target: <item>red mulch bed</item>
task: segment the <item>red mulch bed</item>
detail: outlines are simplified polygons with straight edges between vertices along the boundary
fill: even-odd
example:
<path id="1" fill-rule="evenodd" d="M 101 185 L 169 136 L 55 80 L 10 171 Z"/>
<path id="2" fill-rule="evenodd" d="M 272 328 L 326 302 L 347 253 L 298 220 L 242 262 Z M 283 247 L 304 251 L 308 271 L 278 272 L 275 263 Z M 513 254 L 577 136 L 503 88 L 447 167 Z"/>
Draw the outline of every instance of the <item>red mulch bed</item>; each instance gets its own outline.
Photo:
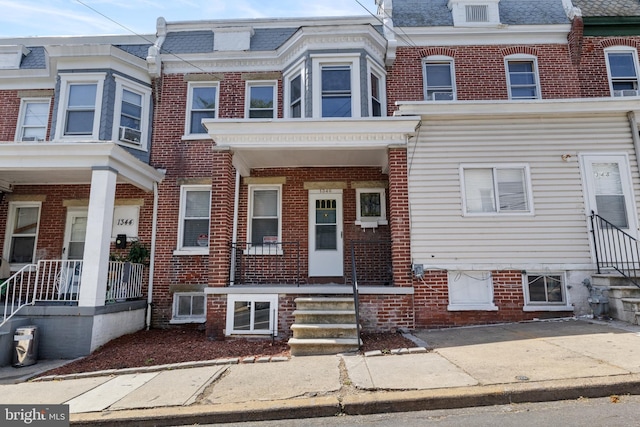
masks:
<path id="1" fill-rule="evenodd" d="M 111 369 L 116 369 L 225 358 L 241 358 L 255 356 L 290 356 L 289 347 L 285 341 L 266 339 L 254 339 L 232 338 L 221 341 L 208 340 L 204 331 L 192 329 L 152 329 L 141 331 L 114 339 L 84 358 L 47 372 L 42 375 L 61 375 Z M 415 344 L 398 333 L 363 333 L 361 337 L 363 342 L 362 351 L 380 350 L 384 352 L 397 348 L 414 347 Z"/>

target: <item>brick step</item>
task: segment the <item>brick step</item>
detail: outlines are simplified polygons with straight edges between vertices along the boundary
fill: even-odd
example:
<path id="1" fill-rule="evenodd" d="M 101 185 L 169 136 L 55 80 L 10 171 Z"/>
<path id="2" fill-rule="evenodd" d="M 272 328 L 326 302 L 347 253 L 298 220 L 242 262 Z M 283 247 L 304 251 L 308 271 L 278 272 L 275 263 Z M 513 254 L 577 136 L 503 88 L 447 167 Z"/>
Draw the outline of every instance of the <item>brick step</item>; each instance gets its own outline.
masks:
<path id="1" fill-rule="evenodd" d="M 296 310 L 292 313 L 295 318 L 295 324 L 343 324 L 350 323 L 355 324 L 356 322 L 354 310 Z"/>
<path id="2" fill-rule="evenodd" d="M 358 351 L 359 347 L 358 338 L 333 338 L 311 339 L 305 339 L 291 338 L 288 342 L 290 347 L 292 356 L 319 355 L 323 355 L 334 354 Z"/>
<path id="3" fill-rule="evenodd" d="M 296 308 L 302 310 L 354 310 L 354 302 L 353 298 L 343 297 L 301 297 L 295 299 Z"/>
<path id="4" fill-rule="evenodd" d="M 293 338 L 304 339 L 329 338 L 357 338 L 357 328 L 355 323 L 351 324 L 294 324 L 290 327 L 293 332 Z"/>

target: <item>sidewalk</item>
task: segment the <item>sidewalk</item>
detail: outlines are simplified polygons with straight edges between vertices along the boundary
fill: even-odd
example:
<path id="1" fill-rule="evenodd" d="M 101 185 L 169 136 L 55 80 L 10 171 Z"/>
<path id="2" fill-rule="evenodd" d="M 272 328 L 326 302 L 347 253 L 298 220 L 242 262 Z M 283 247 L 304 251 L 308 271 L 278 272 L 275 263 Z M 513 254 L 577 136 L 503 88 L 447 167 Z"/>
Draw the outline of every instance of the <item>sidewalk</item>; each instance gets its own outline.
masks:
<path id="1" fill-rule="evenodd" d="M 4 404 L 70 404 L 72 425 L 170 425 L 233 422 L 256 420 L 361 414 L 447 408 L 606 396 L 616 394 L 640 394 L 640 327 L 616 322 L 564 320 L 415 332 L 413 336 L 427 343 L 429 353 L 415 349 L 399 354 L 372 356 L 354 355 L 294 357 L 290 360 L 265 363 L 240 363 L 236 360 L 205 362 L 187 368 L 154 370 L 149 368 L 112 375 L 0 385 L 0 401 Z"/>

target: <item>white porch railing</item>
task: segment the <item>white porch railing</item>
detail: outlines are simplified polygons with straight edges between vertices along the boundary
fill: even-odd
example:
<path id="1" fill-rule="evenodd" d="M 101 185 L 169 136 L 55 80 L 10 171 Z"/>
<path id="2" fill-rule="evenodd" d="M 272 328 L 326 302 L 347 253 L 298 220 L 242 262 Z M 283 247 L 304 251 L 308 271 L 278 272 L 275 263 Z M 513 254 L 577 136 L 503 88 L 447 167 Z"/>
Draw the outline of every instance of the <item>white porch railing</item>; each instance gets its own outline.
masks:
<path id="1" fill-rule="evenodd" d="M 35 264 L 28 264 L 0 285 L 0 300 L 3 310 L 0 314 L 0 327 L 16 314 L 22 307 L 40 302 L 77 302 L 79 297 L 83 264 L 83 260 L 42 260 Z M 109 264 L 105 299 L 107 303 L 142 297 L 143 277 L 144 265 L 125 262 L 110 261 Z"/>

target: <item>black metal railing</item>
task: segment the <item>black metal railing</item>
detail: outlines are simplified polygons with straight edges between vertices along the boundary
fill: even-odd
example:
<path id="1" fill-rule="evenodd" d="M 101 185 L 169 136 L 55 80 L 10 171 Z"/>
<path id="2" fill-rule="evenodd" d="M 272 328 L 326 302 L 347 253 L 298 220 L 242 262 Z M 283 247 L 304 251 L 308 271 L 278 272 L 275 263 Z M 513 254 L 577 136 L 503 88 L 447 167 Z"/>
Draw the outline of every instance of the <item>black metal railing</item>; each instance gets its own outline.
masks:
<path id="1" fill-rule="evenodd" d="M 640 287 L 640 283 L 638 280 L 638 274 L 640 271 L 640 250 L 637 239 L 599 215 L 592 211 L 591 214 L 591 228 L 598 274 L 600 274 L 602 269 L 613 269 L 621 274 L 636 286 Z"/>
<path id="2" fill-rule="evenodd" d="M 231 243 L 231 260 L 230 285 L 294 285 L 299 286 L 301 282 L 300 271 L 300 247 L 299 242 L 277 242 L 258 245 L 246 242 Z"/>
<path id="3" fill-rule="evenodd" d="M 355 264 L 356 272 L 360 285 L 369 286 L 393 286 L 393 276 L 391 252 L 391 240 L 355 240 L 350 242 L 352 264 Z"/>
<path id="4" fill-rule="evenodd" d="M 355 311 L 356 331 L 358 346 L 359 350 L 361 347 L 360 328 L 359 305 L 359 299 L 358 282 L 356 265 L 356 261 L 354 246 L 352 243 L 351 247 L 352 281 L 352 285 Z"/>

